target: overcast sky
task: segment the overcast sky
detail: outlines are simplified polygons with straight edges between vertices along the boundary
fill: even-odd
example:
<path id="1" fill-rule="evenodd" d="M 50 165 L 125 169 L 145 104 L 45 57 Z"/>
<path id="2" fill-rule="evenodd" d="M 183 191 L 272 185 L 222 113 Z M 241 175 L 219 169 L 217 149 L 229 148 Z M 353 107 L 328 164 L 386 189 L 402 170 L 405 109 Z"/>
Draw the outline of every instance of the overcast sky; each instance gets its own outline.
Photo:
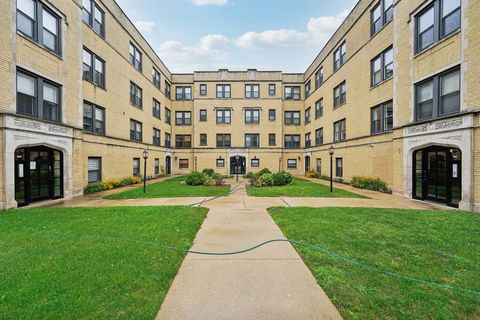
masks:
<path id="1" fill-rule="evenodd" d="M 172 72 L 187 72 L 225 68 L 232 70 L 244 70 L 248 68 L 255 68 L 261 70 L 277 70 L 287 72 L 304 72 L 326 42 L 358 0 L 116 0 Z"/>

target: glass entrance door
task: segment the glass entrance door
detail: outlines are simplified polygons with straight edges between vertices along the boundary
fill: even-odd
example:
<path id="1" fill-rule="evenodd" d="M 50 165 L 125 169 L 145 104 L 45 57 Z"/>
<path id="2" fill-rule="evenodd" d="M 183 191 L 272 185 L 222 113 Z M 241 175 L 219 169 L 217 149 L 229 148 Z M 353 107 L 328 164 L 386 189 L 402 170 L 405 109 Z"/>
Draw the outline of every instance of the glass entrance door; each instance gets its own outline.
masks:
<path id="1" fill-rule="evenodd" d="M 246 158 L 241 156 L 230 157 L 230 174 L 242 174 L 240 175 L 246 174 Z"/>
<path id="2" fill-rule="evenodd" d="M 306 156 L 305 159 L 305 172 L 309 172 L 310 170 L 311 164 L 311 160 L 310 156 Z"/>

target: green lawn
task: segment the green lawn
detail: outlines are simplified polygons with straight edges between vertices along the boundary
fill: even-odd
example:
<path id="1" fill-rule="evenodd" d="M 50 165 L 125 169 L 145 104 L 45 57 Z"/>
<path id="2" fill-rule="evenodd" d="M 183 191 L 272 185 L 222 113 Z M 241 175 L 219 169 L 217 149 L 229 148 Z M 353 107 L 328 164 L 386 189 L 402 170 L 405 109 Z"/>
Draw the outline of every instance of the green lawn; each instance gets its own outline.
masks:
<path id="1" fill-rule="evenodd" d="M 229 194 L 229 186 L 215 187 L 195 186 L 185 185 L 186 176 L 181 176 L 158 183 L 147 185 L 147 193 L 143 193 L 143 186 L 141 187 L 110 195 L 105 197 L 105 199 L 117 200 L 120 199 L 149 198 L 159 198 L 182 197 L 206 197 L 225 196 Z"/>
<path id="2" fill-rule="evenodd" d="M 290 185 L 285 186 L 265 187 L 250 187 L 246 189 L 249 196 L 264 197 L 282 197 L 280 196 L 289 197 L 332 197 L 355 198 L 368 198 L 351 192 L 336 188 L 333 189 L 333 193 L 330 193 L 330 187 L 325 185 L 312 182 L 295 177 Z"/>
<path id="3" fill-rule="evenodd" d="M 349 208 L 271 208 L 270 213 L 287 238 L 315 244 L 349 259 L 356 259 L 358 262 L 407 276 L 473 290 L 480 290 L 480 215 L 453 211 L 424 211 L 391 209 Z M 469 294 L 455 289 L 443 289 L 379 273 L 350 264 L 336 257 L 295 245 L 296 249 L 319 283 L 339 310 L 345 319 L 480 319 L 480 295 Z"/>
<path id="4" fill-rule="evenodd" d="M 167 292 L 184 258 L 184 254 L 166 249 L 163 246 L 190 247 L 195 236 L 206 215 L 207 210 L 202 208 L 178 207 L 114 207 L 110 208 L 40 209 L 8 211 L 0 214 L 0 319 L 154 319 Z"/>

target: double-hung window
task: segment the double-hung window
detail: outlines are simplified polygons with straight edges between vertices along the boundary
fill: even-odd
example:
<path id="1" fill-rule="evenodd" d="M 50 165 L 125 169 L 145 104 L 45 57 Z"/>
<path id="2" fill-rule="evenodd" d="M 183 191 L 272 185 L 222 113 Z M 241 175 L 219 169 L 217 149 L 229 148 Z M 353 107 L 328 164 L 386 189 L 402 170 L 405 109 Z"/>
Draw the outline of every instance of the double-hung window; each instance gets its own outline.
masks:
<path id="1" fill-rule="evenodd" d="M 189 160 L 187 159 L 179 159 L 179 169 L 188 169 L 189 167 Z"/>
<path id="2" fill-rule="evenodd" d="M 249 99 L 258 98 L 260 97 L 260 86 L 257 84 L 249 84 L 245 85 L 245 98 Z"/>
<path id="3" fill-rule="evenodd" d="M 143 109 L 143 90 L 133 82 L 130 82 L 130 103 L 135 106 L 141 109 L 142 107 Z"/>
<path id="4" fill-rule="evenodd" d="M 389 131 L 393 129 L 393 102 L 389 101 L 374 107 L 371 110 L 371 133 L 376 134 Z"/>
<path id="5" fill-rule="evenodd" d="M 287 100 L 300 100 L 300 86 L 286 86 L 284 90 L 284 99 Z"/>
<path id="6" fill-rule="evenodd" d="M 301 123 L 300 119 L 301 115 L 301 112 L 299 111 L 285 111 L 284 114 L 284 124 L 287 125 L 300 125 Z"/>
<path id="7" fill-rule="evenodd" d="M 321 68 L 315 73 L 315 86 L 317 90 L 323 83 L 324 79 L 324 74 L 323 67 L 319 67 Z"/>
<path id="8" fill-rule="evenodd" d="M 216 89 L 216 97 L 219 99 L 227 99 L 231 98 L 231 85 L 229 84 L 217 84 Z"/>
<path id="9" fill-rule="evenodd" d="M 258 134 L 245 134 L 245 147 L 248 148 L 256 148 L 260 147 L 260 135 Z"/>
<path id="10" fill-rule="evenodd" d="M 165 96 L 170 99 L 171 97 L 171 84 L 167 81 L 165 79 Z"/>
<path id="11" fill-rule="evenodd" d="M 142 123 L 132 119 L 130 121 L 130 139 L 131 141 L 142 142 L 143 138 L 142 129 L 143 126 Z"/>
<path id="12" fill-rule="evenodd" d="M 275 121 L 276 119 L 276 110 L 274 109 L 269 109 L 269 121 Z"/>
<path id="13" fill-rule="evenodd" d="M 154 161 L 154 173 L 155 175 L 159 175 L 160 173 L 160 160 L 159 158 L 155 158 Z"/>
<path id="14" fill-rule="evenodd" d="M 393 19 L 393 0 L 380 0 L 378 4 L 375 6 L 371 12 L 371 34 L 372 36 L 381 30 L 383 26 L 384 26 Z"/>
<path id="15" fill-rule="evenodd" d="M 17 30 L 27 37 L 43 46 L 48 50 L 60 55 L 61 54 L 60 35 L 61 21 L 60 17 L 55 14 L 46 6 L 42 2 L 34 0 L 17 0 Z"/>
<path id="16" fill-rule="evenodd" d="M 216 137 L 216 146 L 219 148 L 224 148 L 231 147 L 231 134 L 217 134 Z"/>
<path id="17" fill-rule="evenodd" d="M 178 101 L 185 100 L 190 100 L 192 99 L 191 88 L 190 86 L 177 86 L 176 89 L 176 100 L 180 100 Z"/>
<path id="18" fill-rule="evenodd" d="M 169 108 L 165 108 L 165 123 L 167 124 L 171 124 L 171 110 Z"/>
<path id="19" fill-rule="evenodd" d="M 254 168 L 259 168 L 260 166 L 260 160 L 256 158 L 252 158 L 254 159 L 251 159 L 251 167 Z"/>
<path id="20" fill-rule="evenodd" d="M 341 68 L 340 67 L 344 65 L 346 61 L 346 42 L 343 42 L 340 46 L 340 47 L 335 50 L 334 53 L 334 72 Z"/>
<path id="21" fill-rule="evenodd" d="M 306 83 L 305 88 L 305 95 L 307 99 L 311 94 L 311 82 L 310 80 Z"/>
<path id="22" fill-rule="evenodd" d="M 274 134 L 269 134 L 269 146 L 275 146 L 276 144 L 276 134 L 272 133 Z"/>
<path id="23" fill-rule="evenodd" d="M 152 69 L 152 82 L 156 88 L 160 90 L 161 88 L 161 75 L 159 71 L 154 67 Z"/>
<path id="24" fill-rule="evenodd" d="M 305 124 L 309 124 L 311 121 L 311 107 L 310 107 L 306 109 L 305 112 Z"/>
<path id="25" fill-rule="evenodd" d="M 274 84 L 269 84 L 269 96 L 275 96 L 276 94 L 276 85 Z"/>
<path id="26" fill-rule="evenodd" d="M 290 169 L 296 169 L 297 167 L 297 160 L 295 159 L 288 159 L 287 162 L 287 168 Z"/>
<path id="27" fill-rule="evenodd" d="M 170 148 L 171 146 L 171 135 L 170 133 L 166 133 L 164 134 L 165 138 L 165 146 L 166 148 Z"/>
<path id="28" fill-rule="evenodd" d="M 82 20 L 87 24 L 98 34 L 102 37 L 105 37 L 105 20 L 104 15 L 105 17 L 104 11 L 100 9 L 100 7 L 92 0 L 82 0 L 83 9 L 82 10 Z"/>
<path id="29" fill-rule="evenodd" d="M 460 110 L 460 68 L 456 68 L 421 82 L 415 85 L 416 99 L 415 110 L 416 120 L 419 121 L 433 119 L 442 116 L 458 113 Z"/>
<path id="30" fill-rule="evenodd" d="M 140 176 L 140 158 L 133 158 L 133 176 L 138 176 L 136 177 Z"/>
<path id="31" fill-rule="evenodd" d="M 155 118 L 160 119 L 161 119 L 161 106 L 160 102 L 153 98 L 152 107 L 152 114 Z"/>
<path id="32" fill-rule="evenodd" d="M 334 142 L 337 142 L 346 140 L 346 122 L 345 118 L 334 123 Z"/>
<path id="33" fill-rule="evenodd" d="M 205 109 L 201 109 L 200 112 L 200 122 L 206 122 L 207 120 L 207 110 Z"/>
<path id="34" fill-rule="evenodd" d="M 335 108 L 344 104 L 345 102 L 346 104 L 346 81 L 344 81 L 336 87 L 334 89 L 334 108 Z"/>
<path id="35" fill-rule="evenodd" d="M 200 146 L 207 146 L 207 140 L 208 142 L 207 135 L 207 134 L 200 134 Z"/>
<path id="36" fill-rule="evenodd" d="M 284 144 L 285 148 L 290 149 L 299 149 L 301 146 L 300 139 L 301 141 L 300 135 L 285 135 L 284 138 Z"/>
<path id="37" fill-rule="evenodd" d="M 61 122 L 61 88 L 60 86 L 41 77 L 28 73 L 17 70 L 17 105 L 16 109 L 17 113 L 34 117 L 40 119 L 58 122 Z"/>
<path id="38" fill-rule="evenodd" d="M 105 64 L 104 60 L 99 57 L 89 50 L 83 47 L 83 79 L 87 80 L 100 87 L 105 89 Z"/>
<path id="39" fill-rule="evenodd" d="M 393 59 L 393 49 L 394 48 L 390 47 L 375 58 L 371 62 L 371 85 L 374 86 L 386 80 L 391 78 L 393 75 L 393 68 L 394 64 Z"/>
<path id="40" fill-rule="evenodd" d="M 93 183 L 101 181 L 102 177 L 101 170 L 101 158 L 99 157 L 89 157 L 88 160 L 88 183 Z"/>
<path id="41" fill-rule="evenodd" d="M 416 25 L 416 53 L 420 52 L 453 33 L 461 28 L 461 0 L 437 0 L 421 12 L 415 17 Z"/>
<path id="42" fill-rule="evenodd" d="M 315 145 L 318 146 L 323 144 L 323 128 L 320 128 L 315 131 Z"/>
<path id="43" fill-rule="evenodd" d="M 306 133 L 305 136 L 305 148 L 310 148 L 311 146 L 311 133 Z"/>
<path id="44" fill-rule="evenodd" d="M 342 178 L 343 176 L 343 158 L 336 158 L 335 160 L 336 166 L 336 168 L 335 173 L 336 177 Z"/>
<path id="45" fill-rule="evenodd" d="M 216 123 L 219 124 L 230 124 L 231 122 L 231 109 L 217 109 L 216 112 Z"/>
<path id="46" fill-rule="evenodd" d="M 259 124 L 260 122 L 260 111 L 261 110 L 257 109 L 247 108 L 249 109 L 245 109 L 245 124 Z"/>
<path id="47" fill-rule="evenodd" d="M 200 96 L 207 96 L 207 84 L 200 84 Z"/>
<path id="48" fill-rule="evenodd" d="M 175 124 L 178 126 L 179 125 L 191 125 L 191 112 L 189 111 L 177 111 L 176 114 Z"/>
<path id="49" fill-rule="evenodd" d="M 134 44 L 130 43 L 129 48 L 129 58 L 130 64 L 132 64 L 138 71 L 142 71 L 142 54 L 140 51 Z"/>
<path id="50" fill-rule="evenodd" d="M 153 128 L 153 145 L 158 146 L 160 146 L 161 136 L 161 131 L 155 128 Z"/>
<path id="51" fill-rule="evenodd" d="M 83 107 L 83 129 L 88 132 L 98 134 L 105 134 L 105 109 L 87 102 L 84 102 Z"/>
<path id="52" fill-rule="evenodd" d="M 176 148 L 191 148 L 191 135 L 175 135 L 175 142 Z"/>
<path id="53" fill-rule="evenodd" d="M 320 98 L 315 104 L 315 118 L 317 119 L 323 116 L 323 98 Z"/>

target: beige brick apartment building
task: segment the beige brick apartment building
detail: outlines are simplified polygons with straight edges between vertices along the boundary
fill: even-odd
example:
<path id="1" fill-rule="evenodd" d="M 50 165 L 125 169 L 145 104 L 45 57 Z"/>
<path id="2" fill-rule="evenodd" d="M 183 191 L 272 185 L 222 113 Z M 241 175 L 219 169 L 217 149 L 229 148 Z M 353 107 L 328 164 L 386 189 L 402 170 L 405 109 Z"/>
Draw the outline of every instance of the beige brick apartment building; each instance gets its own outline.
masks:
<path id="1" fill-rule="evenodd" d="M 334 174 L 347 180 L 357 175 L 375 176 L 387 181 L 394 193 L 416 199 L 434 201 L 468 210 L 480 211 L 480 132 L 478 128 L 480 105 L 480 1 L 469 0 L 360 0 L 344 22 L 304 73 L 286 74 L 279 71 L 258 71 L 254 69 L 240 72 L 223 70 L 173 75 L 113 0 L 1 0 L 0 21 L 0 141 L 2 153 L 0 160 L 0 207 L 5 208 L 27 205 L 37 201 L 78 196 L 88 182 L 143 173 L 142 152 L 149 149 L 148 177 L 164 173 L 178 174 L 209 168 L 228 174 L 237 163 L 244 172 L 265 168 L 287 170 L 298 175 L 311 168 L 327 175 L 330 170 L 328 148 L 334 147 Z"/>

